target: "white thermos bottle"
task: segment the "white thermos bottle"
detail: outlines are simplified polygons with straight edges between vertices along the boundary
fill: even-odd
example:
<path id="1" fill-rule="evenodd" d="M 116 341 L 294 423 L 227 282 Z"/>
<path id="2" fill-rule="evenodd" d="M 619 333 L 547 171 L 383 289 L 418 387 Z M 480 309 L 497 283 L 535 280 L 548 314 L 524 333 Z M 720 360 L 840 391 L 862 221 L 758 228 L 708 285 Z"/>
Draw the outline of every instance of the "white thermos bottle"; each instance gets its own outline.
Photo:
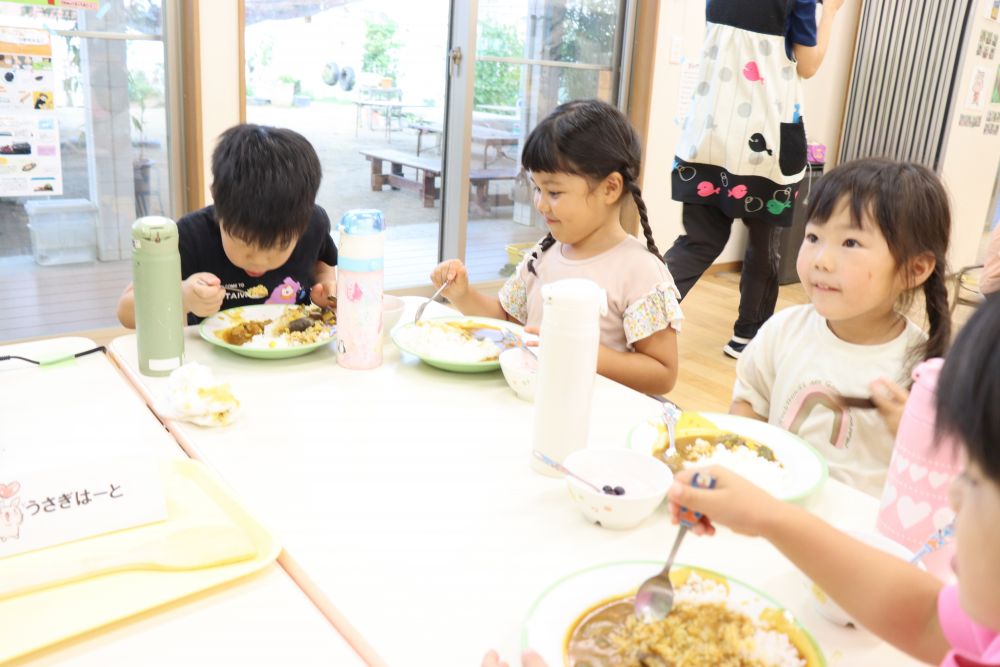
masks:
<path id="1" fill-rule="evenodd" d="M 533 448 L 561 463 L 572 452 L 587 446 L 592 391 L 596 375 L 598 351 L 600 340 L 600 317 L 607 313 L 607 293 L 595 283 L 585 279 L 565 279 L 542 286 L 543 308 L 540 344 L 540 365 L 535 398 Z M 531 456 L 531 465 L 538 472 L 552 476 L 559 476 L 558 472 Z"/>

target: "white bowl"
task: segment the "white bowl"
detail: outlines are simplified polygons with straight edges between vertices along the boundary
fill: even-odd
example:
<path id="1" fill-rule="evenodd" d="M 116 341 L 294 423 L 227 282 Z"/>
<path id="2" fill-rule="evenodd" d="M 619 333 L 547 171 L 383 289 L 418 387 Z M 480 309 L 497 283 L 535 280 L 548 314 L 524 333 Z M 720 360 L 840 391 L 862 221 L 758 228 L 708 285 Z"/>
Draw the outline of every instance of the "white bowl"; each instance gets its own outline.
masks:
<path id="1" fill-rule="evenodd" d="M 818 586 L 813 581 L 808 581 L 809 595 L 812 605 L 820 615 L 832 623 L 842 626 L 856 625 L 855 621 Z M 858 531 L 845 531 L 852 537 L 867 544 L 908 562 L 913 557 L 913 553 L 904 546 L 879 533 Z M 915 567 L 924 568 L 923 563 L 918 563 Z"/>
<path id="2" fill-rule="evenodd" d="M 580 510 L 587 519 L 605 528 L 624 529 L 635 527 L 654 512 L 664 499 L 673 479 L 673 475 L 665 463 L 646 454 L 626 449 L 600 449 L 586 448 L 572 453 L 562 462 L 567 468 L 600 488 L 606 485 L 613 487 L 620 486 L 626 491 L 623 495 L 612 495 L 594 492 L 591 488 L 571 477 L 566 476 L 569 493 Z"/>
<path id="3" fill-rule="evenodd" d="M 518 397 L 529 402 L 534 400 L 535 389 L 539 364 L 538 360 L 522 348 L 517 347 L 504 350 L 499 356 L 499 362 L 504 377 L 508 384 Z"/>
<path id="4" fill-rule="evenodd" d="M 383 331 L 387 333 L 391 331 L 399 321 L 404 310 L 405 306 L 405 302 L 399 297 L 388 294 L 383 294 Z"/>

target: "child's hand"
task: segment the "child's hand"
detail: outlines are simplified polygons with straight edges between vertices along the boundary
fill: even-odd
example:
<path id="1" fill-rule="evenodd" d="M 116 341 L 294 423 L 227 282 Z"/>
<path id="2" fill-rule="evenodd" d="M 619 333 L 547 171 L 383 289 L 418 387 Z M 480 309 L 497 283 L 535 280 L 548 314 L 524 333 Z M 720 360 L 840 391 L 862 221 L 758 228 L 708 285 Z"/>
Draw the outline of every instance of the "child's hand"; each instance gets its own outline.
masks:
<path id="1" fill-rule="evenodd" d="M 883 377 L 872 381 L 869 386 L 871 393 L 872 400 L 894 438 L 897 433 L 899 425 L 909 394 L 907 390 L 889 379 Z"/>
<path id="2" fill-rule="evenodd" d="M 702 520 L 690 530 L 700 535 L 711 535 L 715 533 L 714 523 L 727 526 L 735 532 L 751 536 L 759 535 L 765 522 L 781 510 L 781 502 L 766 492 L 740 476 L 720 466 L 713 466 L 706 469 L 689 469 L 677 473 L 668 494 L 669 505 L 672 523 L 678 525 L 681 506 L 703 514 Z M 714 489 L 700 489 L 690 486 L 695 472 L 708 473 L 717 481 Z"/>
<path id="3" fill-rule="evenodd" d="M 531 334 L 536 336 L 540 336 L 540 327 L 528 326 L 524 326 L 524 334 Z M 531 347 L 535 347 L 539 346 L 539 340 L 535 339 L 525 340 L 525 345 Z"/>
<path id="4" fill-rule="evenodd" d="M 331 309 L 336 307 L 337 283 L 335 279 L 317 283 L 311 288 L 310 297 L 312 303 L 318 306 Z"/>
<path id="5" fill-rule="evenodd" d="M 206 272 L 194 273 L 182 282 L 182 300 L 185 313 L 192 313 L 199 317 L 208 317 L 219 311 L 225 298 L 226 291 L 221 285 L 220 279 L 213 274 Z"/>
<path id="6" fill-rule="evenodd" d="M 451 283 L 443 292 L 444 296 L 453 302 L 465 296 L 469 290 L 468 270 L 459 259 L 443 261 L 433 270 L 430 277 L 434 287 L 438 288 L 450 279 Z"/>
<path id="7" fill-rule="evenodd" d="M 533 651 L 529 650 L 522 653 L 522 667 L 548 667 L 542 658 Z M 509 664 L 501 660 L 495 650 L 490 650 L 484 657 L 480 667 L 509 667 Z"/>

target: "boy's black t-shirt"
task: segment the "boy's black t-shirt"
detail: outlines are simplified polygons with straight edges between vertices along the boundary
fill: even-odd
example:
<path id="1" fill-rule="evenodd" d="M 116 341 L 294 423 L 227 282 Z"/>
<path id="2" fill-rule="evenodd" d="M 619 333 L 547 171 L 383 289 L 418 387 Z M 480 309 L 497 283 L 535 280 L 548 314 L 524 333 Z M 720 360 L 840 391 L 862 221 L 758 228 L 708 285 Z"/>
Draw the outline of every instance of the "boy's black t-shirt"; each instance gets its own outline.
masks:
<path id="1" fill-rule="evenodd" d="M 330 234 L 330 220 L 321 206 L 315 206 L 308 227 L 285 264 L 259 277 L 252 277 L 230 262 L 223 248 L 220 228 L 213 205 L 183 216 L 178 222 L 182 280 L 198 272 L 208 272 L 218 277 L 223 287 L 248 292 L 250 296 L 228 291 L 221 309 L 268 303 L 290 304 L 310 302 L 309 293 L 314 283 L 314 269 L 317 261 L 322 261 L 331 266 L 337 265 L 337 250 Z M 203 318 L 188 313 L 188 324 L 198 324 Z"/>

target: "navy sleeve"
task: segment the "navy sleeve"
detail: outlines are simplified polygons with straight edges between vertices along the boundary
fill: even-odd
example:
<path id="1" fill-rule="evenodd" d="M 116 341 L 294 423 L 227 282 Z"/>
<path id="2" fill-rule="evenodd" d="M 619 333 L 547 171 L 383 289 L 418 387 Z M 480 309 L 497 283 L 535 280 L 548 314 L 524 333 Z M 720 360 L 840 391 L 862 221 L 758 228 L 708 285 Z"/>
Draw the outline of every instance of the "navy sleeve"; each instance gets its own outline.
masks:
<path id="1" fill-rule="evenodd" d="M 314 212 L 315 216 L 318 220 L 323 231 L 323 234 L 317 259 L 325 263 L 330 266 L 336 266 L 338 257 L 337 249 L 332 237 L 331 230 L 331 224 L 328 216 L 323 208 L 317 205 Z"/>
<path id="2" fill-rule="evenodd" d="M 816 0 L 795 0 L 793 8 L 789 15 L 786 33 L 786 39 L 789 44 L 799 44 L 808 47 L 817 46 Z"/>

